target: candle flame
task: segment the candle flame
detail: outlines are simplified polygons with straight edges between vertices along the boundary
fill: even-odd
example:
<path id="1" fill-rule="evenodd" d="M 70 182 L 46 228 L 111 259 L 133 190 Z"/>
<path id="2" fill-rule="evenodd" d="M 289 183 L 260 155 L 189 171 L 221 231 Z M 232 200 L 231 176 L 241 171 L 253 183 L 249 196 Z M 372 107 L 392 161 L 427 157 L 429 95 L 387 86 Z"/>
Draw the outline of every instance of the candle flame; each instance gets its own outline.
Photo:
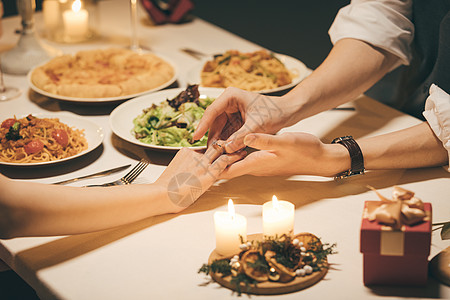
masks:
<path id="1" fill-rule="evenodd" d="M 280 208 L 279 202 L 276 196 L 274 195 L 273 194 L 272 200 L 272 204 L 274 209 L 278 211 Z"/>
<path id="2" fill-rule="evenodd" d="M 228 212 L 232 220 L 233 219 L 235 218 L 235 211 L 232 199 L 229 199 L 228 202 Z"/>
<path id="3" fill-rule="evenodd" d="M 75 0 L 72 5 L 72 10 L 75 12 L 79 12 L 81 8 L 81 1 L 79 0 Z"/>

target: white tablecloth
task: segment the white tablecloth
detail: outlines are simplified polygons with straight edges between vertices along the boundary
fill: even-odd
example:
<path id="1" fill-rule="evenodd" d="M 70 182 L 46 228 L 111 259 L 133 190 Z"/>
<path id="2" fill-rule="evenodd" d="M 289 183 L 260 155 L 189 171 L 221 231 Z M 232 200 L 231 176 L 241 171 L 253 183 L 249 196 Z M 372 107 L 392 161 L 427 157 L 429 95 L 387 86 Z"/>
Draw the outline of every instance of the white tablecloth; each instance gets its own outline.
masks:
<path id="1" fill-rule="evenodd" d="M 249 234 L 262 232 L 261 205 L 274 195 L 294 203 L 296 207 L 295 232 L 311 232 L 322 238 L 324 242 L 337 243 L 338 254 L 330 256 L 331 269 L 320 283 L 299 292 L 278 296 L 277 299 L 345 299 L 450 298 L 450 288 L 431 280 L 425 288 L 405 287 L 365 287 L 362 282 L 362 255 L 359 251 L 359 231 L 364 200 L 377 200 L 376 195 L 365 187 L 369 184 L 388 197 L 396 184 L 416 192 L 417 196 L 433 204 L 433 222 L 441 222 L 450 220 L 450 175 L 441 168 L 378 171 L 337 183 L 330 178 L 304 176 L 259 178 L 247 176 L 217 183 L 193 205 L 181 213 L 154 217 L 132 224 L 101 232 L 66 237 L 20 238 L 0 241 L 0 257 L 32 286 L 43 299 L 229 299 L 234 294 L 216 283 L 204 285 L 207 280 L 198 270 L 215 247 L 213 221 L 214 211 L 225 210 L 227 198 L 233 198 L 237 212 L 247 217 Z M 0 103 L 0 116 L 2 120 L 13 114 L 20 115 L 31 113 L 67 111 L 95 122 L 104 128 L 105 136 L 102 146 L 81 158 L 62 164 L 32 169 L 0 166 L 0 172 L 13 178 L 47 183 L 88 174 L 111 167 L 134 162 L 141 157 L 147 157 L 152 163 L 138 180 L 138 183 L 151 182 L 158 177 L 172 157 L 172 154 L 145 149 L 130 144 L 113 135 L 108 124 L 108 114 L 119 104 L 95 105 L 82 105 L 49 99 L 30 90 L 25 76 L 4 75 L 6 84 L 20 87 L 22 94 L 17 99 Z M 170 24 L 156 27 L 140 22 L 139 33 L 141 44 L 155 52 L 169 57 L 179 68 L 178 87 L 186 87 L 185 74 L 199 62 L 180 51 L 181 47 L 190 47 L 206 53 L 216 53 L 230 49 L 253 51 L 260 47 L 199 19 L 195 19 L 191 22 L 179 25 Z M 391 131 L 417 124 L 419 120 L 396 111 L 366 97 L 361 97 L 352 104 L 357 111 L 328 111 L 307 119 L 286 130 L 304 131 L 316 134 L 327 142 L 338 136 L 350 134 L 357 138 Z M 101 39 L 85 44 L 51 44 L 68 53 L 88 48 L 128 45 L 130 29 L 127 1 L 99 1 L 102 22 L 100 29 Z M 14 45 L 18 37 L 12 32 L 20 26 L 20 18 L 14 17 L 3 20 L 4 35 L 0 40 L 0 49 L 4 50 Z M 432 234 L 431 258 L 450 244 L 440 239 L 439 230 Z M 120 177 L 116 174 L 107 178 L 93 180 L 88 183 L 103 182 Z M 42 15 L 36 14 L 37 30 L 42 30 Z"/>

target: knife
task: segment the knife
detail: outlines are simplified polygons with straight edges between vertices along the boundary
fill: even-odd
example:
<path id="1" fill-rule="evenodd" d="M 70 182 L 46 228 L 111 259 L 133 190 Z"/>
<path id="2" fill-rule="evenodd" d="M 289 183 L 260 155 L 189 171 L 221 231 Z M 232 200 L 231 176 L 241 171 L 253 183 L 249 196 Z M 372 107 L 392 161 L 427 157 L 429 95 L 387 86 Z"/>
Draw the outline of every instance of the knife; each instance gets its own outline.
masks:
<path id="1" fill-rule="evenodd" d="M 65 184 L 83 179 L 99 177 L 108 175 L 121 171 L 130 167 L 131 165 L 132 164 L 127 164 L 129 165 L 126 165 L 103 171 L 92 174 L 79 177 L 71 179 L 61 181 L 53 183 L 51 184 Z"/>

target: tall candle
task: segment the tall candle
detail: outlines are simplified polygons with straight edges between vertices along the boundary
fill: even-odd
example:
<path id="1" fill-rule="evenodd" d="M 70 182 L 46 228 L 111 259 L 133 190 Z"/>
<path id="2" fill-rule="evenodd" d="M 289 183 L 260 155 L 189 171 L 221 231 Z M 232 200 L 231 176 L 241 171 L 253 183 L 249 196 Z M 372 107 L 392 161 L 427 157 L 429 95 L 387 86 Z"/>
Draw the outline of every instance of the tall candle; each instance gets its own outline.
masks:
<path id="1" fill-rule="evenodd" d="M 289 235 L 293 234 L 294 223 L 295 207 L 291 202 L 278 200 L 274 194 L 272 201 L 267 202 L 263 204 L 263 234 L 266 236 L 277 236 L 279 237 L 284 234 L 288 234 Z"/>
<path id="2" fill-rule="evenodd" d="M 79 39 L 81 39 L 87 35 L 88 31 L 88 20 L 89 16 L 87 10 L 81 8 L 81 0 L 75 0 L 72 5 L 72 10 L 68 10 L 63 12 L 63 18 L 65 33 L 68 37 Z"/>
<path id="3" fill-rule="evenodd" d="M 215 212 L 214 217 L 215 230 L 216 244 L 216 252 L 222 255 L 229 255 L 238 253 L 240 249 L 241 239 L 240 240 L 241 235 L 244 240 L 248 239 L 247 238 L 247 221 L 245 217 L 241 215 L 235 213 L 234 205 L 231 199 L 228 202 L 228 212 Z"/>

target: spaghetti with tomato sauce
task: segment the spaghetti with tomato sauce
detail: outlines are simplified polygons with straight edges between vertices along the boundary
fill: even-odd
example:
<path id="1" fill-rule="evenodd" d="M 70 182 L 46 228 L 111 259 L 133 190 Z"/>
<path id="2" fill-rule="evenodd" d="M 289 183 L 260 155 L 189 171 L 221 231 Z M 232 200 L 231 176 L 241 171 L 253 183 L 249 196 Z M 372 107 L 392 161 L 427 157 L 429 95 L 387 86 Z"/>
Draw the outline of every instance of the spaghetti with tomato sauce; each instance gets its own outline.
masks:
<path id="1" fill-rule="evenodd" d="M 59 121 L 59 118 L 38 118 L 31 115 L 21 119 L 11 118 L 4 120 L 0 126 L 0 161 L 14 163 L 32 163 L 53 161 L 76 155 L 89 147 L 83 131 L 78 129 L 73 128 Z"/>

